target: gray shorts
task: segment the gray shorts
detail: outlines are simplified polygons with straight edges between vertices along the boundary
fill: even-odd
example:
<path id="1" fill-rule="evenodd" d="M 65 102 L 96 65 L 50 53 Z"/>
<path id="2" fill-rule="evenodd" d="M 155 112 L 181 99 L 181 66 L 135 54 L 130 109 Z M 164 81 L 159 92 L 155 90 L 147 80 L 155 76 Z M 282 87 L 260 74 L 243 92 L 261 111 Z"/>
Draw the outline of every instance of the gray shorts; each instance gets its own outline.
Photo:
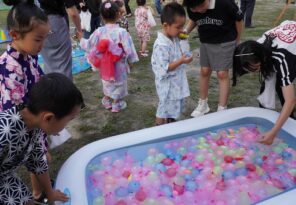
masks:
<path id="1" fill-rule="evenodd" d="M 235 49 L 236 43 L 236 41 L 232 41 L 230 42 L 215 44 L 201 43 L 200 50 L 200 63 L 201 67 L 208 67 L 212 69 L 214 71 L 221 71 L 231 69 L 233 64 L 233 54 Z"/>

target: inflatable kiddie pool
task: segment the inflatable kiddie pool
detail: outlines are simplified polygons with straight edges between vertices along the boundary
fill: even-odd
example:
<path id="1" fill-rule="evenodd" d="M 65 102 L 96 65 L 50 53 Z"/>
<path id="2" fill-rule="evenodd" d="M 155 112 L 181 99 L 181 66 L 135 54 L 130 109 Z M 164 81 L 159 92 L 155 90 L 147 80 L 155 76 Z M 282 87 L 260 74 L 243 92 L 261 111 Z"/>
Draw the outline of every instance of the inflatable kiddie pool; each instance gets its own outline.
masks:
<path id="1" fill-rule="evenodd" d="M 56 187 L 71 196 L 71 200 L 63 204 L 74 205 L 99 205 L 103 204 L 110 205 L 171 205 L 175 204 L 180 205 L 196 204 L 201 205 L 245 205 L 249 204 L 272 205 L 296 205 L 296 141 L 295 137 L 296 131 L 296 120 L 288 119 L 272 146 L 263 145 L 256 142 L 261 133 L 271 128 L 278 117 L 279 113 L 265 109 L 248 107 L 236 108 L 174 123 L 145 129 L 115 136 L 94 142 L 83 147 L 73 154 L 64 164 L 59 172 L 56 182 Z"/>

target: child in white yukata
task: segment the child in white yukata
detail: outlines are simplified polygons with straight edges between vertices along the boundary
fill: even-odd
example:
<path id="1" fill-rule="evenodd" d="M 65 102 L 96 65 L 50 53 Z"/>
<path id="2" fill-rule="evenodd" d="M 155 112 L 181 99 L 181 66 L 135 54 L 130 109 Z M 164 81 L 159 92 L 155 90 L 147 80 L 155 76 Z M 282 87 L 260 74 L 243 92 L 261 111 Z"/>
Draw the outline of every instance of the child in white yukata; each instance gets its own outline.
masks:
<path id="1" fill-rule="evenodd" d="M 159 98 L 159 102 L 156 115 L 156 125 L 158 125 L 173 122 L 180 116 L 182 110 L 184 99 L 190 95 L 188 83 L 185 69 L 187 64 L 193 60 L 192 55 L 186 55 L 182 53 L 178 36 L 183 31 L 183 27 L 186 21 L 186 16 L 185 11 L 182 6 L 177 3 L 170 3 L 164 7 L 161 16 L 162 32 L 159 32 L 153 48 L 152 60 L 152 68 L 155 75 L 156 90 Z"/>
<path id="2" fill-rule="evenodd" d="M 129 72 L 129 63 L 133 63 L 138 61 L 138 57 L 131 37 L 127 30 L 119 27 L 116 23 L 120 15 L 118 5 L 112 1 L 105 1 L 101 7 L 101 14 L 106 25 L 98 28 L 90 37 L 89 40 L 85 39 L 81 39 L 80 44 L 82 49 L 87 50 L 87 57 L 92 66 L 100 70 L 100 75 L 102 80 L 104 96 L 102 100 L 102 105 L 107 109 L 111 109 L 111 112 L 118 113 L 127 106 L 126 102 L 122 99 L 128 94 L 127 79 L 127 75 Z"/>

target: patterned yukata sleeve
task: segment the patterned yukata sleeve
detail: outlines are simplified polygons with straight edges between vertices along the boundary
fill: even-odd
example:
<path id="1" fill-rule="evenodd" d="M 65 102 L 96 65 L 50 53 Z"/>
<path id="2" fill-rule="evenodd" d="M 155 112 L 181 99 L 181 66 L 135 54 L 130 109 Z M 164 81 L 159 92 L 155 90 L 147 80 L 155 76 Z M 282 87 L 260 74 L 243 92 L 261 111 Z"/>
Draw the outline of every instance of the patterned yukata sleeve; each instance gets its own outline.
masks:
<path id="1" fill-rule="evenodd" d="M 20 79 L 19 79 L 17 74 L 15 73 L 22 71 L 21 65 L 14 61 L 9 59 L 13 59 L 7 55 L 7 58 L 3 59 L 0 60 L 0 111 L 6 110 L 9 109 L 15 105 L 17 105 L 23 103 L 23 99 L 25 95 L 25 80 L 24 78 Z"/>
<path id="2" fill-rule="evenodd" d="M 94 31 L 92 35 L 91 35 L 89 39 L 82 38 L 80 41 L 80 47 L 88 53 L 90 53 L 91 50 L 96 46 L 99 39 L 99 33 L 98 29 Z"/>
<path id="3" fill-rule="evenodd" d="M 48 165 L 46 157 L 44 148 L 42 144 L 42 140 L 38 139 L 41 135 L 42 137 L 42 130 L 40 130 L 35 132 L 33 137 L 35 138 L 34 145 L 29 157 L 25 165 L 29 171 L 34 173 L 35 174 L 41 174 L 45 173 L 48 169 Z M 36 137 L 37 134 L 38 137 Z"/>
<path id="4" fill-rule="evenodd" d="M 168 46 L 157 44 L 154 46 L 154 48 L 152 56 L 152 67 L 156 78 L 160 79 L 164 79 L 168 77 L 169 76 L 168 69 L 170 62 L 170 54 Z"/>
<path id="5" fill-rule="evenodd" d="M 139 59 L 132 39 L 129 33 L 125 30 L 123 30 L 121 42 L 126 56 L 129 63 L 134 63 L 140 60 Z"/>

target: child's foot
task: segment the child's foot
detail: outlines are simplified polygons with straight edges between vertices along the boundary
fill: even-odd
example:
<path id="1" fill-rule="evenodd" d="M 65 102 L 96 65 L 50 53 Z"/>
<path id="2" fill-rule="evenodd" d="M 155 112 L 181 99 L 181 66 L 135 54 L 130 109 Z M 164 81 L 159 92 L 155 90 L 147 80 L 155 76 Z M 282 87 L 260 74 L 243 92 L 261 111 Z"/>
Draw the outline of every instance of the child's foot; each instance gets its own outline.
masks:
<path id="1" fill-rule="evenodd" d="M 148 53 L 144 52 L 140 52 L 140 56 L 143 57 L 148 57 L 150 55 Z"/>
<path id="2" fill-rule="evenodd" d="M 119 110 L 122 110 L 126 108 L 127 107 L 127 103 L 125 101 L 121 100 L 115 103 L 112 103 L 112 108 L 111 112 L 116 113 L 121 111 Z"/>
<path id="3" fill-rule="evenodd" d="M 102 101 L 102 105 L 106 108 L 104 109 L 111 109 L 112 107 L 112 101 L 109 97 L 108 99 L 105 95 L 105 97 L 103 97 L 101 103 Z"/>

